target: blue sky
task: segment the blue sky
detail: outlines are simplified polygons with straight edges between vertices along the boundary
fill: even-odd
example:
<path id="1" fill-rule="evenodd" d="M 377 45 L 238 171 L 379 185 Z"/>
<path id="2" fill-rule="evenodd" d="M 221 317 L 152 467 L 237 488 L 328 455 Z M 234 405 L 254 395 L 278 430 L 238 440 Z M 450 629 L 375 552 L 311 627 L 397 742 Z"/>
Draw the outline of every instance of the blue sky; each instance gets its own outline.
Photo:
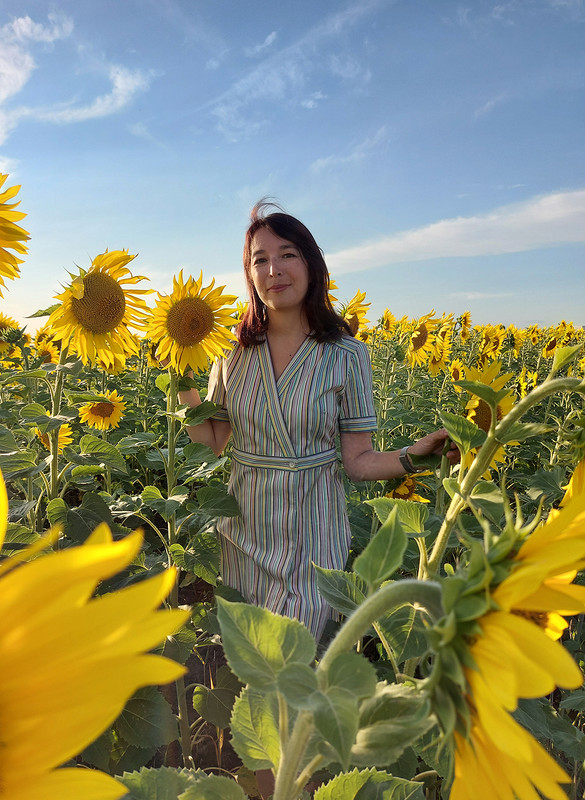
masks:
<path id="1" fill-rule="evenodd" d="M 7 185 L 21 184 L 20 199 L 31 241 L 20 280 L 9 282 L 0 310 L 19 319 L 49 304 L 76 265 L 87 267 L 105 248 L 137 252 L 132 271 L 150 277 L 152 287 L 166 293 L 180 268 L 244 296 L 241 268 L 242 239 L 252 204 L 267 194 L 310 227 L 325 254 L 341 300 L 349 300 L 358 289 L 366 292 L 374 322 L 387 306 L 397 317 L 470 310 L 474 323 L 554 324 L 562 319 L 585 325 L 585 0 L 300 0 L 284 3 L 260 0 L 3 0 L 0 9 L 0 171 L 11 174 Z"/>

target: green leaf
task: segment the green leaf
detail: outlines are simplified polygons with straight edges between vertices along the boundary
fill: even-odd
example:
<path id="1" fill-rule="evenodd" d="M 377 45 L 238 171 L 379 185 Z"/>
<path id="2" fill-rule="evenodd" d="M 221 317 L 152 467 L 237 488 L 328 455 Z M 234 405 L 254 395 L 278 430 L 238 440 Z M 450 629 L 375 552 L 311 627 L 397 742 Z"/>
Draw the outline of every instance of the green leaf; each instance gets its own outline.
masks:
<path id="1" fill-rule="evenodd" d="M 41 317 L 48 316 L 54 311 L 60 307 L 61 303 L 55 303 L 45 309 L 40 309 L 25 318 L 37 318 Z"/>
<path id="2" fill-rule="evenodd" d="M 156 769 L 143 767 L 140 771 L 132 772 L 125 772 L 116 779 L 129 790 L 130 794 L 124 800 L 177 800 L 186 789 L 192 784 L 194 779 L 201 772 L 187 769 L 180 769 L 162 766 Z"/>
<path id="3" fill-rule="evenodd" d="M 555 430 L 553 426 L 537 423 L 514 423 L 503 433 L 497 433 L 496 440 L 502 444 L 506 444 L 512 442 L 521 442 L 531 437 L 537 436 L 541 437 Z"/>
<path id="4" fill-rule="evenodd" d="M 429 648 L 429 644 L 425 634 L 425 627 L 423 621 L 423 612 L 417 610 L 409 605 L 405 605 L 380 618 L 376 624 L 376 629 L 383 635 L 393 652 L 395 661 L 399 665 L 411 658 L 419 657 L 425 654 Z"/>
<path id="5" fill-rule="evenodd" d="M 366 598 L 368 593 L 368 584 L 359 575 L 338 570 L 324 568 L 314 565 L 317 581 L 318 591 L 335 610 L 347 616 L 353 612 Z"/>
<path id="6" fill-rule="evenodd" d="M 389 684 L 385 683 L 378 684 L 375 695 L 361 702 L 359 710 L 359 728 L 351 756 L 352 763 L 363 766 L 369 765 L 388 766 L 398 759 L 405 749 L 435 724 L 435 719 L 431 713 L 429 701 L 425 696 L 405 684 Z"/>
<path id="7" fill-rule="evenodd" d="M 158 375 L 155 381 L 155 385 L 159 390 L 165 394 L 167 394 L 170 382 L 170 376 L 168 372 L 165 372 Z"/>
<path id="8" fill-rule="evenodd" d="M 367 504 L 372 506 L 381 522 L 385 523 L 394 507 L 398 509 L 398 519 L 403 530 L 409 535 L 421 535 L 425 530 L 425 525 L 429 516 L 429 508 L 423 503 L 404 500 L 396 498 L 381 497 L 366 501 Z"/>
<path id="9" fill-rule="evenodd" d="M 48 503 L 46 511 L 47 517 L 51 525 L 51 526 L 58 525 L 65 527 L 67 520 L 67 516 L 69 509 L 63 498 L 55 498 Z"/>
<path id="10" fill-rule="evenodd" d="M 454 382 L 454 385 L 461 387 L 471 394 L 475 395 L 481 399 L 491 407 L 495 409 L 500 401 L 508 395 L 509 395 L 511 390 L 503 388 L 497 391 L 493 389 L 490 385 L 480 382 L 461 380 Z"/>
<path id="11" fill-rule="evenodd" d="M 504 515 L 504 501 L 501 489 L 495 483 L 479 480 L 473 487 L 470 496 L 469 503 L 474 507 L 480 508 L 483 512 L 494 524 L 498 525 Z"/>
<path id="12" fill-rule="evenodd" d="M 315 672 L 307 664 L 289 663 L 278 673 L 277 684 L 278 689 L 284 697 L 287 703 L 294 708 L 307 710 L 313 708 L 312 697 L 319 689 Z"/>
<path id="13" fill-rule="evenodd" d="M 205 774 L 196 780 L 194 785 L 188 787 L 176 800 L 247 800 L 247 796 L 234 779 L 223 776 Z"/>
<path id="14" fill-rule="evenodd" d="M 339 774 L 327 783 L 319 787 L 314 795 L 314 800 L 424 800 L 424 784 L 395 777 L 388 773 L 379 771 L 372 768 L 360 772 L 356 767 L 352 772 Z"/>
<path id="15" fill-rule="evenodd" d="M 585 689 L 577 689 L 572 692 L 560 702 L 560 709 L 573 710 L 581 712 L 585 711 Z"/>
<path id="16" fill-rule="evenodd" d="M 158 437 L 153 432 L 140 432 L 122 438 L 116 443 L 116 447 L 121 454 L 125 456 L 134 454 L 137 450 L 146 449 L 152 446 Z"/>
<path id="17" fill-rule="evenodd" d="M 156 747 L 167 744 L 177 739 L 178 733 L 177 720 L 171 708 L 159 690 L 152 686 L 147 686 L 138 690 L 127 703 L 124 710 L 115 723 L 116 729 L 121 737 L 131 745 L 143 748 L 151 746 Z"/>
<path id="18" fill-rule="evenodd" d="M 355 561 L 353 567 L 355 572 L 367 581 L 370 586 L 376 588 L 385 580 L 391 576 L 402 564 L 403 556 L 408 543 L 408 539 L 399 521 L 397 507 L 391 512 L 386 521 L 377 532 L 366 548 Z"/>
<path id="19" fill-rule="evenodd" d="M 203 401 L 201 404 L 195 407 L 188 408 L 184 417 L 184 424 L 191 426 L 197 425 L 214 416 L 220 406 L 209 401 Z"/>
<path id="20" fill-rule="evenodd" d="M 200 684 L 196 685 L 193 694 L 193 707 L 205 720 L 218 728 L 225 729 L 230 725 L 230 719 L 235 700 L 242 688 L 242 684 L 226 665 L 222 665 L 218 670 L 215 677 L 215 686 L 211 688 Z"/>
<path id="21" fill-rule="evenodd" d="M 223 487 L 215 487 L 206 486 L 197 491 L 196 495 L 200 510 L 212 517 L 220 516 L 231 517 L 241 516 L 241 512 L 235 499 L 232 495 L 228 493 L 227 488 Z"/>
<path id="22" fill-rule="evenodd" d="M 316 728 L 323 738 L 334 750 L 343 768 L 348 769 L 352 746 L 355 741 L 358 728 L 358 705 L 357 698 L 345 689 L 334 686 L 326 691 L 316 693 L 313 702 L 313 719 Z"/>
<path id="23" fill-rule="evenodd" d="M 0 454 L 0 467 L 5 481 L 14 480 L 18 478 L 31 477 L 45 470 L 49 465 L 51 457 L 41 460 L 37 465 L 35 453 L 28 451 L 20 451 L 20 452 Z"/>
<path id="24" fill-rule="evenodd" d="M 563 485 L 565 482 L 565 473 L 563 469 L 557 466 L 550 470 L 539 469 L 533 474 L 528 476 L 527 483 L 527 493 L 533 500 L 538 501 L 544 495 L 549 503 L 553 503 L 562 498 L 564 494 Z"/>
<path id="25" fill-rule="evenodd" d="M 11 430 L 3 426 L 0 426 L 0 453 L 18 452 L 19 446 Z"/>
<path id="26" fill-rule="evenodd" d="M 254 688 L 266 690 L 275 690 L 277 674 L 287 663 L 296 662 L 308 664 L 315 658 L 316 644 L 309 631 L 297 620 L 279 616 L 266 609 L 244 603 L 232 603 L 217 597 L 218 616 L 225 653 L 230 667 L 243 683 L 247 683 Z"/>
<path id="27" fill-rule="evenodd" d="M 143 490 L 141 496 L 144 503 L 162 516 L 167 522 L 186 501 L 188 499 L 189 491 L 187 487 L 176 487 L 172 495 L 165 499 L 157 486 L 146 486 Z"/>
<path id="28" fill-rule="evenodd" d="M 554 374 L 573 361 L 576 356 L 582 348 L 583 344 L 577 344 L 579 345 L 567 346 L 559 348 L 554 352 L 553 363 L 551 370 L 551 374 Z"/>
<path id="29" fill-rule="evenodd" d="M 373 695 L 376 689 L 377 680 L 376 671 L 372 664 L 364 657 L 355 652 L 340 653 L 332 662 L 327 673 L 327 680 L 328 688 L 336 687 L 344 689 L 352 694 L 359 700 Z"/>
<path id="30" fill-rule="evenodd" d="M 220 545 L 215 535 L 211 534 L 201 533 L 192 541 L 192 549 L 187 550 L 177 543 L 169 547 L 174 562 L 179 568 L 196 575 L 212 585 L 216 584 L 219 573 L 220 555 Z"/>
<path id="31" fill-rule="evenodd" d="M 235 702 L 231 721 L 232 743 L 245 766 L 251 770 L 277 768 L 280 758 L 280 743 L 277 700 L 274 694 L 267 695 L 245 688 Z"/>
<path id="32" fill-rule="evenodd" d="M 86 463 L 103 464 L 108 467 L 127 474 L 127 469 L 125 461 L 123 457 L 116 447 L 105 440 L 91 435 L 84 435 L 80 441 L 80 451 L 82 455 L 88 457 Z"/>
<path id="33" fill-rule="evenodd" d="M 443 425 L 448 432 L 449 436 L 457 445 L 462 455 L 465 456 L 470 450 L 481 447 L 485 441 L 486 437 L 486 433 L 473 422 L 460 415 L 453 414 L 446 411 L 440 411 L 440 417 Z"/>

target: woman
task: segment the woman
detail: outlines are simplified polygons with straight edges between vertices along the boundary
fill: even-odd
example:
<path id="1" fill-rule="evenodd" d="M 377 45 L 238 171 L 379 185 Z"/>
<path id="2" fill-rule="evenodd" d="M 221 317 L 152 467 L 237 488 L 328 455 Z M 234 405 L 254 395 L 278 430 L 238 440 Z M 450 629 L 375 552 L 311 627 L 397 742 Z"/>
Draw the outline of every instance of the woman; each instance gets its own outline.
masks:
<path id="1" fill-rule="evenodd" d="M 434 432 L 401 451 L 379 452 L 372 448 L 371 433 L 377 427 L 372 391 L 371 365 L 365 344 L 353 337 L 346 322 L 333 310 L 328 295 L 329 275 L 322 253 L 308 229 L 298 220 L 280 211 L 266 214 L 268 203 L 261 202 L 254 207 L 244 246 L 244 267 L 250 302 L 238 331 L 239 345 L 212 368 L 207 398 L 222 407 L 212 419 L 187 429 L 192 440 L 208 444 L 218 456 L 233 435 L 231 490 L 241 509 L 242 517 L 221 519 L 222 582 L 239 590 L 247 601 L 299 620 L 319 639 L 331 611 L 318 592 L 312 563 L 326 568 L 343 569 L 349 552 L 350 531 L 336 442 L 339 435 L 343 468 L 352 481 L 390 479 L 415 470 L 408 455 L 441 454 L 447 431 Z M 196 389 L 181 394 L 181 401 L 195 407 L 201 402 Z M 459 454 L 454 446 L 447 456 L 455 463 Z"/>

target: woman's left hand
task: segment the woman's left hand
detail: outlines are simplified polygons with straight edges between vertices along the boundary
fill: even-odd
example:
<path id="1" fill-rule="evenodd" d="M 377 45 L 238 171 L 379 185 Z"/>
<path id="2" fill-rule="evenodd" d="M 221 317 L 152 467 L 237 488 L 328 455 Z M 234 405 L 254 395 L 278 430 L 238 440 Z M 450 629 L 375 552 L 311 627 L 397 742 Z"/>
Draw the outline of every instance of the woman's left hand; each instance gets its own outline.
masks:
<path id="1" fill-rule="evenodd" d="M 446 429 L 441 429 L 423 437 L 408 447 L 408 455 L 423 457 L 427 455 L 442 455 L 448 435 Z M 445 454 L 451 465 L 459 463 L 460 459 L 460 452 L 455 443 L 451 442 L 450 447 Z"/>

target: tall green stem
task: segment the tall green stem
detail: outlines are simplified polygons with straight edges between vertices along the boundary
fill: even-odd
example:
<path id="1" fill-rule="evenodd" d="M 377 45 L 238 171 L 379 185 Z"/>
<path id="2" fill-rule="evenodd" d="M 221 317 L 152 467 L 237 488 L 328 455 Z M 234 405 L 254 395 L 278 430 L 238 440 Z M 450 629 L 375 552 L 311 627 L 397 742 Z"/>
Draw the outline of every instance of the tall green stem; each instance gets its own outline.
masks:
<path id="1" fill-rule="evenodd" d="M 390 611 L 403 605 L 415 603 L 425 608 L 433 619 L 439 619 L 443 614 L 440 585 L 432 581 L 422 582 L 409 579 L 387 584 L 378 590 L 356 609 L 343 625 L 327 649 L 316 669 L 317 678 L 320 685 L 325 688 L 330 665 L 339 654 L 351 650 L 354 645 L 367 631 L 374 621 Z M 276 779 L 273 800 L 295 800 L 299 797 L 302 787 L 296 777 L 300 770 L 300 765 L 313 730 L 312 714 L 308 711 L 301 711 L 297 717 L 285 751 L 282 755 Z"/>
<path id="2" fill-rule="evenodd" d="M 178 384 L 178 377 L 174 370 L 170 367 L 169 374 L 170 379 L 167 397 L 167 423 L 168 455 L 166 464 L 167 496 L 171 496 L 175 488 L 176 476 L 176 453 L 177 421 L 174 416 L 177 408 Z M 176 688 L 180 742 L 184 767 L 188 768 L 193 766 L 191 747 L 191 738 L 184 678 L 180 677 L 175 684 Z M 167 523 L 169 549 L 177 540 L 176 516 L 173 512 Z M 178 587 L 178 582 L 176 582 L 170 594 L 169 601 L 172 608 L 177 608 L 179 604 Z"/>
<path id="3" fill-rule="evenodd" d="M 506 436 L 511 426 L 518 422 L 530 408 L 555 392 L 583 390 L 583 382 L 577 378 L 559 378 L 557 379 L 548 379 L 519 401 L 495 427 L 491 429 L 485 442 L 480 449 L 473 463 L 461 482 L 458 494 L 453 497 L 429 558 L 425 577 L 431 578 L 438 574 L 451 532 L 459 514 L 467 504 L 469 496 L 475 484 L 488 469 L 494 455 L 501 445 L 501 441 L 506 441 Z"/>

